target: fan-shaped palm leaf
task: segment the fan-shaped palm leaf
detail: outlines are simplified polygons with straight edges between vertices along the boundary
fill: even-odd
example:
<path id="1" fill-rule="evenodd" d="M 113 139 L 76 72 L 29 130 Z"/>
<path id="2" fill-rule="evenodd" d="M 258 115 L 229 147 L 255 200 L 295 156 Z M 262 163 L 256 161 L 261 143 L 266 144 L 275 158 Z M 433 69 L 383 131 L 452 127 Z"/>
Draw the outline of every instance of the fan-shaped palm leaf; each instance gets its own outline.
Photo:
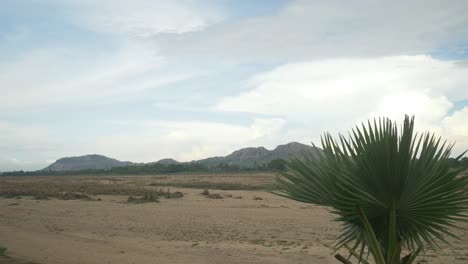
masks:
<path id="1" fill-rule="evenodd" d="M 350 132 L 348 137 L 340 135 L 338 142 L 326 133 L 322 138 L 323 152 L 317 157 L 308 154 L 305 159 L 292 158 L 289 164 L 289 171 L 284 173 L 277 180 L 275 193 L 299 201 L 332 207 L 332 213 L 338 214 L 337 220 L 343 222 L 343 229 L 338 239 L 337 247 L 346 246 L 352 254 L 361 260 L 365 246 L 373 256 L 376 263 L 411 263 L 422 248 L 427 245 L 433 248 L 437 248 L 437 241 L 447 242 L 445 236 L 457 237 L 450 231 L 457 221 L 466 221 L 467 198 L 466 189 L 468 177 L 462 174 L 462 169 L 451 169 L 448 161 L 453 145 L 442 141 L 429 133 L 418 135 L 414 133 L 414 118 L 406 117 L 400 130 L 391 120 L 384 118 L 357 127 Z M 402 247 L 410 250 L 413 254 L 400 259 Z M 354 247 L 348 246 L 353 241 Z"/>

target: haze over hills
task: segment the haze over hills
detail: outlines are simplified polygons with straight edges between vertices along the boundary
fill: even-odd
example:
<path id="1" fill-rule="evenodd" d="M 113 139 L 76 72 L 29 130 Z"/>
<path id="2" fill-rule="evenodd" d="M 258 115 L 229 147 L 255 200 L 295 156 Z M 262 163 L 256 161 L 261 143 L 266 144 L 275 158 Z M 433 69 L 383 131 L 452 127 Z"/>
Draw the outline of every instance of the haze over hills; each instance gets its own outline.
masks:
<path id="1" fill-rule="evenodd" d="M 239 166 L 245 168 L 253 167 L 267 164 L 271 161 L 277 159 L 282 159 L 286 160 L 291 156 L 299 157 L 304 155 L 304 153 L 309 152 L 313 155 L 317 155 L 317 151 L 322 151 L 318 148 L 295 142 L 292 142 L 284 145 L 280 145 L 273 150 L 269 150 L 263 147 L 251 147 L 238 150 L 224 157 L 212 157 L 200 160 L 192 161 L 188 163 L 197 163 L 209 167 L 213 167 L 222 164 L 226 164 L 232 166 Z M 90 169 L 102 169 L 106 170 L 117 167 L 160 164 L 167 165 L 184 163 L 171 159 L 163 159 L 156 162 L 144 163 L 135 163 L 127 161 L 121 161 L 101 155 L 92 154 L 94 155 L 88 155 L 76 157 L 68 157 L 62 158 L 42 170 L 49 171 L 74 171 Z"/>

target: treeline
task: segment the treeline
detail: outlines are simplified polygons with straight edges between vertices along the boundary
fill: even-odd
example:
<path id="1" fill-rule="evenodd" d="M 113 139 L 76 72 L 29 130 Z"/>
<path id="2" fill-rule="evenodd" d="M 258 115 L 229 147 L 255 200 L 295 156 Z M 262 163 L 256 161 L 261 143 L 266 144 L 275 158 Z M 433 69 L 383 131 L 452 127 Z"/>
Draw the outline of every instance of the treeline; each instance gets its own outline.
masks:
<path id="1" fill-rule="evenodd" d="M 120 167 L 114 167 L 110 169 L 91 169 L 68 171 L 49 171 L 45 170 L 33 171 L 16 171 L 0 173 L 0 176 L 51 176 L 74 175 L 150 175 L 159 174 L 182 173 L 205 173 L 220 172 L 218 173 L 227 172 L 259 172 L 279 170 L 286 170 L 286 161 L 277 159 L 279 160 L 274 160 L 267 164 L 255 165 L 252 167 L 243 167 L 236 165 L 232 165 L 225 163 L 221 163 L 215 166 L 207 166 L 202 164 L 196 163 L 162 164 L 158 163 L 146 165 L 140 165 Z"/>
<path id="2" fill-rule="evenodd" d="M 258 172 L 279 171 L 283 171 L 287 170 L 287 161 L 280 159 L 275 159 L 266 164 L 256 164 L 251 167 L 243 167 L 236 165 L 232 165 L 225 163 L 221 163 L 215 166 L 208 166 L 198 163 L 162 164 L 158 163 L 146 165 L 140 165 L 120 167 L 116 167 L 109 169 L 89 169 L 73 171 L 49 171 L 45 170 L 33 171 L 16 171 L 0 173 L 0 176 L 51 176 L 74 175 L 151 175 L 177 173 L 212 173 L 235 172 Z M 452 158 L 449 159 L 450 167 L 457 168 L 464 167 L 468 167 L 468 157 L 465 157 L 458 161 Z"/>
<path id="3" fill-rule="evenodd" d="M 449 158 L 450 166 L 454 168 L 467 167 L 468 167 L 468 157 L 465 157 L 461 159 L 457 161 L 457 160 L 453 158 Z"/>

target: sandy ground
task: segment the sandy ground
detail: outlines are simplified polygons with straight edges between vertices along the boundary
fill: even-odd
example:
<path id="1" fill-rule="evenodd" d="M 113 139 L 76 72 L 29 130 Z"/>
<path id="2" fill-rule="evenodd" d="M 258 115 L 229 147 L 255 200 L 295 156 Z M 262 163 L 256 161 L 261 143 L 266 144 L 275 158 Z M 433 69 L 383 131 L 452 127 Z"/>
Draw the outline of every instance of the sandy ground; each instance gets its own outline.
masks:
<path id="1" fill-rule="evenodd" d="M 39 200 L 24 195 L 21 199 L 13 198 L 0 198 L 0 245 L 8 248 L 7 254 L 21 262 L 0 257 L 0 263 L 21 263 L 28 261 L 45 264 L 128 263 L 189 263 L 193 264 L 210 263 L 339 263 L 333 257 L 332 247 L 340 225 L 332 221 L 333 217 L 326 209 L 292 201 L 261 191 L 244 191 L 240 190 L 226 191 L 209 190 L 224 195 L 225 199 L 209 199 L 200 194 L 202 189 L 171 188 L 171 191 L 182 191 L 185 197 L 178 199 L 163 199 L 158 203 L 133 204 L 125 203 L 129 195 L 96 195 L 102 201 L 61 200 L 57 199 Z M 420 263 L 468 263 L 468 233 L 464 231 L 457 231 L 463 240 L 454 242 L 452 247 L 446 246 L 440 253 L 427 252 L 418 259 Z M 125 184 L 144 185 L 155 178 L 124 178 L 119 181 Z M 42 178 L 43 183 L 52 182 L 60 184 L 61 178 Z M 255 179 L 251 181 L 262 183 L 267 180 L 264 174 L 262 180 Z M 8 182 L 17 181 L 9 178 Z M 0 182 L 6 185 L 6 181 Z"/>

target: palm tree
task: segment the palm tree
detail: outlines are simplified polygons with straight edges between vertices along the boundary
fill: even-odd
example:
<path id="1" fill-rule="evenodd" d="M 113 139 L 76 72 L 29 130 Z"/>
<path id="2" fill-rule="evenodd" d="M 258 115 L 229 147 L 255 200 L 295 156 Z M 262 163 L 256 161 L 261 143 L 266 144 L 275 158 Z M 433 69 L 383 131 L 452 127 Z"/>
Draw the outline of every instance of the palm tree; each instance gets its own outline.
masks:
<path id="1" fill-rule="evenodd" d="M 338 141 L 333 139 L 328 132 L 322 138 L 323 152 L 316 157 L 308 155 L 303 159 L 292 158 L 288 164 L 289 170 L 277 179 L 274 193 L 298 201 L 330 207 L 343 226 L 336 244 L 336 250 L 344 246 L 350 253 L 347 259 L 338 254 L 334 256 L 343 263 L 350 263 L 351 256 L 355 257 L 359 263 L 368 263 L 369 253 L 377 264 L 410 264 L 424 248 L 438 249 L 438 242 L 447 242 L 446 236 L 456 237 L 451 230 L 456 227 L 456 221 L 467 221 L 467 211 L 468 197 L 466 191 L 468 176 L 462 173 L 462 169 L 451 169 L 449 159 L 453 145 L 442 141 L 430 133 L 414 134 L 414 117 L 410 118 L 406 116 L 402 127 L 399 130 L 397 124 L 386 118 L 370 121 L 354 128 L 347 137 L 340 135 Z M 405 255 L 402 250 L 409 252 Z"/>

